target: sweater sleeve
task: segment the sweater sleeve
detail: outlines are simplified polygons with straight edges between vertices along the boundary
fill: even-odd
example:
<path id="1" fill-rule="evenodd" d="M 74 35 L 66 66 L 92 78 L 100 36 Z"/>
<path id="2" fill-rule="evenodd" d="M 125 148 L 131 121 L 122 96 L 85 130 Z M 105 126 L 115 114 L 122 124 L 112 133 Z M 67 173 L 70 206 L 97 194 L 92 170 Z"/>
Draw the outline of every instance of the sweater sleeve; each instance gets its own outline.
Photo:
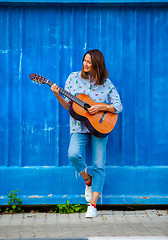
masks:
<path id="1" fill-rule="evenodd" d="M 123 109 L 123 108 L 120 97 L 118 93 L 116 88 L 115 88 L 113 84 L 112 85 L 112 86 L 109 93 L 109 103 L 113 105 L 116 110 L 115 114 L 116 113 L 118 113 L 122 111 Z"/>

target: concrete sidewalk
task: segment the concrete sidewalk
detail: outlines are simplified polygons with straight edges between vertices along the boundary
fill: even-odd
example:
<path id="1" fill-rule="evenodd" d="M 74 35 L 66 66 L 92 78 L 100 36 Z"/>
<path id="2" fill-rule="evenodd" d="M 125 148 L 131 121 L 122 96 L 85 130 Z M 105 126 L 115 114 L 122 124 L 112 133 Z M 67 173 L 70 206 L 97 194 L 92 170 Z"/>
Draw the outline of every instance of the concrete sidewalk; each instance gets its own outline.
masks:
<path id="1" fill-rule="evenodd" d="M 49 238 L 56 239 L 90 239 L 94 240 L 99 239 L 114 239 L 121 240 L 125 239 L 136 240 L 143 239 L 141 240 L 152 239 L 163 240 L 168 239 L 168 211 L 164 210 L 124 211 L 117 211 L 103 210 L 98 212 L 98 216 L 93 219 L 86 219 L 84 214 L 69 214 L 63 215 L 51 213 L 26 213 L 9 215 L 11 214 L 4 214 L 0 215 L 0 239 L 19 239 L 36 238 L 40 239 L 44 238 L 49 239 Z"/>

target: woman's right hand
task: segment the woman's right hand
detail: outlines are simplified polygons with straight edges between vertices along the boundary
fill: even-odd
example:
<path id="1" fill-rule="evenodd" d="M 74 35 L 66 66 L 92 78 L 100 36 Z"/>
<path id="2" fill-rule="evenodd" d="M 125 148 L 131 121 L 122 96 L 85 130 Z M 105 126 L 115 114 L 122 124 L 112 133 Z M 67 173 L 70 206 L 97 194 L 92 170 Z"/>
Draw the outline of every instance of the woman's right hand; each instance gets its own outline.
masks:
<path id="1" fill-rule="evenodd" d="M 59 93 L 59 87 L 54 83 L 51 87 L 51 89 L 54 93 L 56 95 L 60 94 Z"/>

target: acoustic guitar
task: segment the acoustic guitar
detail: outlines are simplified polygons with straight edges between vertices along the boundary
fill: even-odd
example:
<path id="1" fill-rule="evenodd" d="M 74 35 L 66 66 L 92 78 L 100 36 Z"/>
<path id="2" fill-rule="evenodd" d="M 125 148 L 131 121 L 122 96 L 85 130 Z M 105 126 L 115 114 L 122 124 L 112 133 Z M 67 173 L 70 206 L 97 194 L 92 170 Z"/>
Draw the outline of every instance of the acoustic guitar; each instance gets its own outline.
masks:
<path id="1" fill-rule="evenodd" d="M 118 117 L 116 113 L 113 113 L 105 111 L 100 111 L 97 113 L 93 115 L 89 113 L 87 109 L 91 107 L 93 105 L 98 105 L 101 103 L 94 102 L 88 95 L 84 94 L 79 94 L 75 96 L 61 87 L 59 87 L 59 92 L 72 101 L 72 104 L 69 110 L 70 115 L 75 119 L 80 121 L 84 123 L 85 127 L 86 126 L 90 133 L 99 138 L 103 138 L 107 136 L 113 129 L 117 121 Z M 31 80 L 38 82 L 42 84 L 46 84 L 50 86 L 52 86 L 54 83 L 43 77 L 37 74 L 34 73 L 29 75 Z M 100 104 L 104 105 L 108 104 L 102 103 Z"/>

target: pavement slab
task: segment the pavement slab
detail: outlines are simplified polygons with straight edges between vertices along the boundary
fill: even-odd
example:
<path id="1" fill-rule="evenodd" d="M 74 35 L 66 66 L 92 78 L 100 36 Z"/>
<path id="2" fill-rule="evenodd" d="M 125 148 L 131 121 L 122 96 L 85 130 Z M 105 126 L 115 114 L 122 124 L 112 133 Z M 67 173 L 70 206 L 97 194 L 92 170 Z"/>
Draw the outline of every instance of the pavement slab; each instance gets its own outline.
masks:
<path id="1" fill-rule="evenodd" d="M 98 211 L 98 215 L 96 218 L 90 219 L 85 218 L 85 213 L 64 214 L 52 213 L 32 213 L 10 214 L 0 214 L 0 239 L 51 239 L 60 239 L 91 240 L 114 240 L 112 239 L 121 240 L 127 239 L 132 240 L 150 240 L 148 239 L 157 240 L 163 240 L 168 239 L 168 212 L 165 210 L 124 211 L 123 211 L 101 210 L 103 211 Z"/>

